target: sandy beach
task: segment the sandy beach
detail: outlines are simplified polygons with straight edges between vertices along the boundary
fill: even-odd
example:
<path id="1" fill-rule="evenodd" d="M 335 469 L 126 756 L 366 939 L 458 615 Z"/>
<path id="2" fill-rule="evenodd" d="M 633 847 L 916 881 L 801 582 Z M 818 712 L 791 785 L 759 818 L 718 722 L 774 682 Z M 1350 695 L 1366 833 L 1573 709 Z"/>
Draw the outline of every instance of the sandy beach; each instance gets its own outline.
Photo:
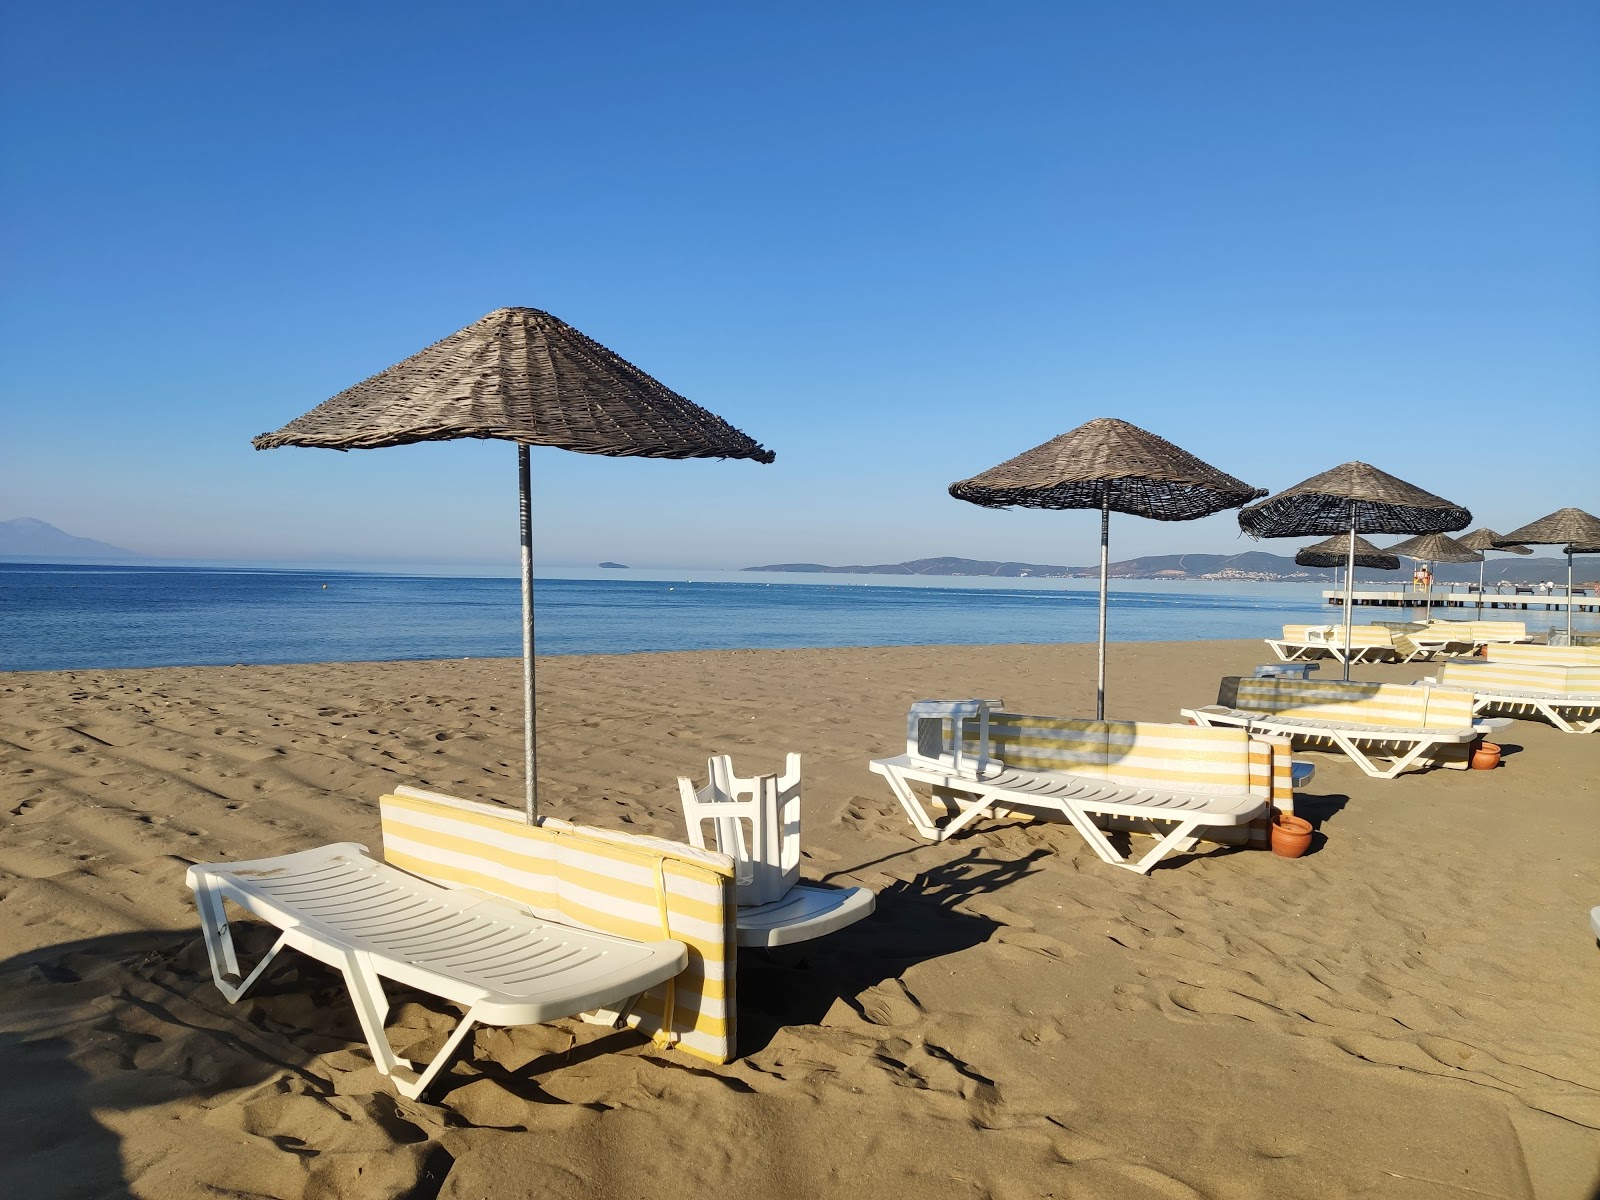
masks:
<path id="1" fill-rule="evenodd" d="M 879 889 L 875 917 L 800 953 L 742 955 L 738 983 L 742 1059 L 722 1068 L 654 1049 L 635 1035 L 576 1023 L 481 1032 L 430 1104 L 400 1099 L 373 1068 L 336 975 L 296 959 L 235 1007 L 211 985 L 183 872 L 187 863 L 264 856 L 346 839 L 378 847 L 377 797 L 401 782 L 511 804 L 520 796 L 520 665 L 514 660 L 30 673 L 0 675 L 0 1115 L 8 1194 L 20 1197 L 474 1197 L 822 1196 L 935 1197 L 1590 1197 L 1600 1177 L 1600 958 L 1586 916 L 1600 900 L 1600 741 L 1520 720 L 1507 731 L 1502 769 L 1369 780 L 1341 757 L 1315 753 L 1318 775 L 1300 804 L 1321 830 L 1311 855 L 1298 861 L 1206 844 L 1143 877 L 1103 865 L 1068 826 L 994 822 L 941 846 L 919 840 L 866 760 L 898 751 L 912 699 L 999 695 L 1015 710 L 1066 715 L 1093 713 L 1093 646 L 1067 645 L 677 653 L 540 660 L 541 797 L 550 815 L 682 839 L 674 777 L 703 777 L 708 754 L 728 751 L 741 771 L 776 770 L 786 750 L 804 753 L 806 876 Z M 1117 717 L 1175 721 L 1179 705 L 1213 701 L 1218 678 L 1265 661 L 1260 642 L 1113 644 L 1108 712 Z M 390 1020 L 396 1048 L 436 1046 L 451 1019 L 439 1005 L 407 1000 Z M 1423 665 L 1358 668 L 1357 677 L 1401 681 L 1428 673 Z"/>

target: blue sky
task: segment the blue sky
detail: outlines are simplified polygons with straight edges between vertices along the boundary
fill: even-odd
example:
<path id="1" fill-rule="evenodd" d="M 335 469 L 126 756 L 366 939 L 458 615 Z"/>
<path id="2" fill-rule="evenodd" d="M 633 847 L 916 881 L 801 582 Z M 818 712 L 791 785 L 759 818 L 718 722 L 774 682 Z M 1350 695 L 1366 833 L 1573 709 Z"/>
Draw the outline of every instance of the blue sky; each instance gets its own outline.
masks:
<path id="1" fill-rule="evenodd" d="M 515 452 L 508 443 L 456 443 L 352 453 L 251 450 L 248 439 L 503 304 L 551 310 L 778 451 L 777 464 L 621 461 L 535 450 L 538 556 L 552 564 L 739 566 L 776 561 L 891 561 L 933 554 L 1091 562 L 1098 523 L 1089 513 L 986 512 L 948 498 L 944 487 L 1097 415 L 1131 419 L 1256 485 L 1275 489 L 1357 456 L 1448 497 L 1502 530 L 1569 504 L 1600 511 L 1600 342 L 1600 8 L 1557 2 L 1003 4 L 111 5 L 11 5 L 0 33 L 4 182 L 0 205 L 0 518 L 25 515 L 152 554 L 186 557 L 515 562 Z M 1229 514 L 1188 525 L 1113 519 L 1113 554 L 1249 549 Z"/>

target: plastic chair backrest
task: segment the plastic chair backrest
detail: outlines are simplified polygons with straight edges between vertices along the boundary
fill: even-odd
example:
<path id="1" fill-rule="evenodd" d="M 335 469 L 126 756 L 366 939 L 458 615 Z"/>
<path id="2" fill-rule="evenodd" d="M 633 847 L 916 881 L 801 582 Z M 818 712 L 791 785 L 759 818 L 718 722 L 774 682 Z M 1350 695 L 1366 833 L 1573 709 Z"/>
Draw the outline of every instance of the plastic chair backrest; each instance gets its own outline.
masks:
<path id="1" fill-rule="evenodd" d="M 713 848 L 734 858 L 738 907 L 758 906 L 782 899 L 799 879 L 801 800 L 801 755 L 789 753 L 782 775 L 735 776 L 730 755 L 717 755 L 708 760 L 709 785 L 696 790 L 691 780 L 680 776 L 678 782 L 690 843 L 702 849 Z M 704 825 L 708 820 L 713 826 L 715 847 L 706 847 Z"/>

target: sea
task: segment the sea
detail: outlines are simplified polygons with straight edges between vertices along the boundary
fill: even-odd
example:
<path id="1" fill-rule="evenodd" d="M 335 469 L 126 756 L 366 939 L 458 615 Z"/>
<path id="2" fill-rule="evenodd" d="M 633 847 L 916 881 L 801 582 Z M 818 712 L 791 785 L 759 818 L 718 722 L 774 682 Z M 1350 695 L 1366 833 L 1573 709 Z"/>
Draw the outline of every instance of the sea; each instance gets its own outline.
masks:
<path id="1" fill-rule="evenodd" d="M 520 585 L 512 578 L 375 571 L 0 563 L 0 671 L 496 657 L 521 655 Z M 1090 642 L 1097 636 L 1095 580 L 816 575 L 727 571 L 549 569 L 535 578 L 536 652 L 542 655 L 609 654 L 683 650 L 964 644 Z M 1113 581 L 1108 605 L 1110 641 L 1258 638 L 1274 635 L 1285 622 L 1337 620 L 1338 611 L 1321 602 L 1322 583 Z M 1356 619 L 1402 618 L 1397 610 L 1358 611 Z M 1530 627 L 1556 615 L 1527 612 Z"/>

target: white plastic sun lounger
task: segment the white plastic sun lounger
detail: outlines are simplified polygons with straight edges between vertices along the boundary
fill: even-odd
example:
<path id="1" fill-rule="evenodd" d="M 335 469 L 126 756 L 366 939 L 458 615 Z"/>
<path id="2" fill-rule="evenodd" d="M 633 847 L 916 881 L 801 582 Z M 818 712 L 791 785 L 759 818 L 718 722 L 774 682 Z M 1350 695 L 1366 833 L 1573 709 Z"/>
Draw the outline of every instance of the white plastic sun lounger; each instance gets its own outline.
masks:
<path id="1" fill-rule="evenodd" d="M 1226 678 L 1222 680 L 1218 704 L 1180 710 L 1184 716 L 1203 727 L 1230 727 L 1285 737 L 1308 747 L 1341 750 L 1372 778 L 1391 779 L 1405 772 L 1436 766 L 1463 768 L 1468 764 L 1470 744 L 1487 731 L 1487 723 L 1474 722 L 1471 696 L 1468 692 L 1438 687 L 1332 681 Z"/>
<path id="2" fill-rule="evenodd" d="M 1600 731 L 1600 666 L 1572 666 L 1546 663 L 1458 662 L 1443 663 L 1434 682 L 1444 687 L 1458 688 L 1472 694 L 1474 713 L 1491 713 L 1519 717 L 1542 716 L 1561 732 L 1582 734 Z"/>
<path id="3" fill-rule="evenodd" d="M 370 858 L 361 844 L 341 843 L 279 857 L 226 864 L 196 864 L 187 870 L 186 881 L 194 891 L 215 983 L 229 1001 L 241 1000 L 284 947 L 291 947 L 342 972 L 376 1065 L 405 1097 L 416 1098 L 425 1090 L 478 1023 L 499 1026 L 542 1023 L 594 1010 L 625 1006 L 630 999 L 683 971 L 688 959 L 684 944 L 671 940 L 638 942 L 531 916 L 526 911 L 475 892 L 445 888 Z M 388 1009 L 384 979 L 462 1004 L 467 1011 L 439 1053 L 421 1069 L 395 1054 L 383 1028 Z M 223 902 L 228 900 L 281 930 L 278 940 L 248 975 L 242 975 Z"/>
<path id="4" fill-rule="evenodd" d="M 932 841 L 944 841 L 985 815 L 1015 809 L 1064 816 L 1103 861 L 1146 875 L 1166 854 L 1191 850 L 1202 836 L 1242 826 L 1260 825 L 1230 840 L 1264 840 L 1270 806 L 1292 808 L 1291 767 L 1287 745 L 1235 733 L 1184 726 L 1020 716 L 996 712 L 998 700 L 914 703 L 908 719 L 907 754 L 869 762 L 869 768 L 886 780 L 919 834 Z M 1117 851 L 1096 820 L 1151 835 L 1156 843 L 1136 860 Z M 911 784 L 922 783 L 952 800 L 957 812 L 943 826 L 934 821 Z M 1025 765 L 1008 766 L 994 757 L 996 750 Z"/>
<path id="5" fill-rule="evenodd" d="M 1342 664 L 1347 657 L 1352 664 L 1369 662 L 1396 661 L 1403 657 L 1386 626 L 1354 625 L 1350 631 L 1350 643 L 1346 649 L 1343 625 L 1284 625 L 1282 638 L 1265 640 L 1267 645 L 1281 661 L 1304 661 L 1328 657 Z"/>

